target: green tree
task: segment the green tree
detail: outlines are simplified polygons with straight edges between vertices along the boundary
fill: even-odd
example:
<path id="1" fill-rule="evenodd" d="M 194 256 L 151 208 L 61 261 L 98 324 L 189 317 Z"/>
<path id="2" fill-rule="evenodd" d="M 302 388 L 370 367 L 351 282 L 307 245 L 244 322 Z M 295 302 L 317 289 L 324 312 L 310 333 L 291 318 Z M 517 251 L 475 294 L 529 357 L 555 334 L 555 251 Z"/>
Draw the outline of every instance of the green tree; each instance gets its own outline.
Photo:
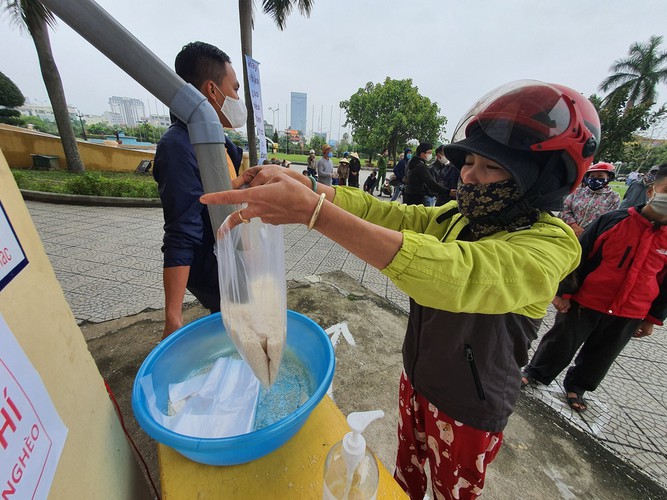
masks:
<path id="1" fill-rule="evenodd" d="M 314 135 L 311 139 L 309 145 L 309 149 L 313 149 L 318 155 L 321 153 L 321 149 L 324 144 L 325 144 L 325 140 L 322 136 Z"/>
<path id="2" fill-rule="evenodd" d="M 37 0 L 4 0 L 5 10 L 9 13 L 12 23 L 16 24 L 21 29 L 27 29 L 32 38 L 35 45 L 44 82 L 52 107 L 66 159 L 68 170 L 72 172 L 83 172 L 85 169 L 80 157 L 76 140 L 70 117 L 62 83 L 51 49 L 48 28 L 55 26 L 55 18 L 52 12 Z"/>
<path id="3" fill-rule="evenodd" d="M 647 171 L 651 166 L 667 162 L 667 142 L 664 138 L 667 130 L 667 113 L 656 120 L 652 124 L 646 131 L 642 131 L 634 136 L 633 141 L 625 144 L 623 161 L 634 166 L 642 171 Z"/>
<path id="4" fill-rule="evenodd" d="M 599 87 L 604 92 L 612 90 L 606 99 L 618 98 L 619 95 L 627 96 L 624 112 L 629 112 L 635 105 L 654 104 L 657 99 L 656 87 L 661 83 L 667 82 L 667 52 L 658 50 L 662 40 L 662 36 L 650 36 L 648 43 L 635 42 L 630 46 L 627 58 L 616 60 L 610 68 L 611 75 L 604 80 Z"/>
<path id="5" fill-rule="evenodd" d="M 654 147 L 649 148 L 645 157 L 644 164 L 650 166 L 667 163 L 667 142 L 663 142 L 663 143 Z"/>
<path id="6" fill-rule="evenodd" d="M 248 144 L 256 144 L 255 122 L 249 86 L 245 55 L 252 57 L 253 4 L 253 0 L 239 0 L 239 9 L 241 45 L 243 64 L 243 76 L 246 83 L 244 90 L 248 117 L 246 126 L 247 128 Z M 300 13 L 309 17 L 313 4 L 313 0 L 262 0 L 262 8 L 263 12 L 273 18 L 277 26 L 281 31 L 285 29 L 287 18 L 296 4 Z M 250 165 L 256 165 L 258 161 L 257 148 L 252 146 L 249 150 Z"/>
<path id="7" fill-rule="evenodd" d="M 4 73 L 0 72 L 0 106 L 4 106 L 9 108 L 13 108 L 21 106 L 25 103 L 25 98 L 20 90 L 9 77 L 7 77 Z"/>
<path id="8" fill-rule="evenodd" d="M 350 151 L 351 147 L 350 138 L 349 140 L 349 135 L 346 131 L 343 135 L 337 146 L 337 152 L 338 156 L 340 156 L 346 151 Z"/>
<path id="9" fill-rule="evenodd" d="M 113 135 L 116 130 L 112 125 L 105 123 L 96 123 L 87 126 L 88 133 L 94 135 Z"/>
<path id="10" fill-rule="evenodd" d="M 351 126 L 354 141 L 363 146 L 364 150 L 369 149 L 378 152 L 387 147 L 394 158 L 398 149 L 411 139 L 422 141 L 436 142 L 444 131 L 445 117 L 439 115 L 440 110 L 437 104 L 426 97 L 419 94 L 418 88 L 412 85 L 412 79 L 396 80 L 387 77 L 384 83 L 375 84 L 370 82 L 360 89 L 347 100 L 340 103 L 341 108 L 345 109 L 347 118 L 344 126 Z"/>
<path id="11" fill-rule="evenodd" d="M 274 143 L 278 143 L 279 141 L 279 137 L 277 129 L 276 131 L 275 129 L 273 135 L 272 139 Z"/>
<path id="12" fill-rule="evenodd" d="M 12 80 L 7 77 L 4 73 L 0 72 L 0 123 L 6 123 L 12 125 L 18 125 L 20 122 L 20 112 L 14 108 L 24 105 L 25 98 L 19 89 Z"/>
<path id="13" fill-rule="evenodd" d="M 227 136 L 231 139 L 234 144 L 240 147 L 245 149 L 248 145 L 247 141 L 240 133 L 235 130 L 230 130 L 226 132 Z"/>
<path id="14" fill-rule="evenodd" d="M 634 140 L 634 135 L 637 131 L 646 130 L 667 112 L 664 106 L 656 111 L 651 111 L 652 103 L 637 104 L 631 108 L 627 107 L 628 96 L 618 93 L 604 100 L 594 95 L 589 98 L 598 112 L 601 123 L 602 135 L 599 149 L 596 155 L 596 161 L 605 161 L 609 162 L 624 161 L 625 144 Z"/>
<path id="15" fill-rule="evenodd" d="M 20 125 L 25 126 L 31 124 L 35 130 L 46 133 L 57 135 L 58 131 L 56 124 L 54 122 L 46 120 L 36 116 L 20 116 Z"/>

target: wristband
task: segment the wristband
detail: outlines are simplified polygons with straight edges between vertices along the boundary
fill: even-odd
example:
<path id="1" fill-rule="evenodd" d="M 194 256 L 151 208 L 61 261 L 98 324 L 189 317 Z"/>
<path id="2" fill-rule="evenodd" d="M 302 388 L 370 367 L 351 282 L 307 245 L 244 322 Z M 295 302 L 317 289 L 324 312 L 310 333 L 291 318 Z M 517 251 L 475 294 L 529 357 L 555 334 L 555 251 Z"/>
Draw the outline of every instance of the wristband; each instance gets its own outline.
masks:
<path id="1" fill-rule="evenodd" d="M 321 193 L 319 200 L 311 217 L 310 221 L 308 225 L 308 231 L 312 230 L 316 222 L 320 212 L 321 208 L 326 197 L 325 193 Z"/>

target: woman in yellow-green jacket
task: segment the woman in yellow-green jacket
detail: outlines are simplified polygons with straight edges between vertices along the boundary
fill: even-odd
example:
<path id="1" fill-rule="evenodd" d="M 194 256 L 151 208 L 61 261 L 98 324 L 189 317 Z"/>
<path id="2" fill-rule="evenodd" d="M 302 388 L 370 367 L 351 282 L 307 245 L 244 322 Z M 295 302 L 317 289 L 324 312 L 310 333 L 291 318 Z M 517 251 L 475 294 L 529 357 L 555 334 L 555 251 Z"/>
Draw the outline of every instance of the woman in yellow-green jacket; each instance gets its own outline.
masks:
<path id="1" fill-rule="evenodd" d="M 564 196 L 579 184 L 596 151 L 600 131 L 599 120 L 593 107 L 581 94 L 559 85 L 527 80 L 506 84 L 483 97 L 463 118 L 444 154 L 462 172 L 456 201 L 437 207 L 382 202 L 356 189 L 323 186 L 293 172 L 271 167 L 249 169 L 234 184 L 237 188 L 246 183 L 250 188 L 202 196 L 203 203 L 248 203 L 247 207 L 233 214 L 228 221 L 232 226 L 255 216 L 271 224 L 303 223 L 325 235 L 384 273 L 410 297 L 410 315 L 403 348 L 404 370 L 400 384 L 399 407 L 399 446 L 395 478 L 412 498 L 422 498 L 426 489 L 425 461 L 429 461 L 433 488 L 438 498 L 475 498 L 482 492 L 486 468 L 501 447 L 503 430 L 521 389 L 521 367 L 527 363 L 527 352 L 560 281 L 578 265 L 581 249 L 571 228 L 547 212 L 559 208 Z"/>

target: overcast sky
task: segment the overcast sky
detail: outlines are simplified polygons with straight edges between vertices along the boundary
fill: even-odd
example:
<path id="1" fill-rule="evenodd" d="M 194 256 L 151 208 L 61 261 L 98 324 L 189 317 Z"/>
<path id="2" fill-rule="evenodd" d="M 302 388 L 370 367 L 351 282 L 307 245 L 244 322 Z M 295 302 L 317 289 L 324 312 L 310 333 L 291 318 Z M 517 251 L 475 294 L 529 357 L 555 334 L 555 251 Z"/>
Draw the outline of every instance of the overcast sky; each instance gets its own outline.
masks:
<path id="1" fill-rule="evenodd" d="M 293 12 L 282 33 L 264 13 L 256 13 L 252 55 L 260 64 L 265 119 L 272 123 L 274 115 L 268 108 L 281 109 L 274 117 L 284 129 L 291 91 L 308 93 L 307 131 L 332 128 L 332 139 L 339 138 L 339 103 L 370 81 L 381 82 L 388 76 L 397 79 L 411 78 L 421 93 L 437 103 L 448 120 L 446 138 L 450 136 L 461 115 L 480 96 L 506 81 L 529 78 L 565 84 L 587 95 L 596 92 L 614 60 L 625 57 L 632 42 L 646 42 L 651 35 L 664 35 L 667 30 L 667 8 L 664 0 L 458 0 L 316 0 L 310 19 Z M 241 81 L 242 77 L 237 0 L 99 0 L 99 4 L 172 68 L 178 50 L 189 41 L 202 40 L 218 46 L 229 54 Z M 61 74 L 69 104 L 78 107 L 83 113 L 98 114 L 110 109 L 107 100 L 111 95 L 141 98 L 155 111 L 155 99 L 60 20 L 51 37 L 52 49 Z M 6 13 L 0 17 L 0 70 L 13 80 L 30 100 L 48 101 L 31 38 L 9 22 Z M 667 86 L 658 88 L 660 103 L 667 101 Z M 314 107 L 315 123 L 310 122 Z M 667 39 L 661 48 L 667 51 Z"/>

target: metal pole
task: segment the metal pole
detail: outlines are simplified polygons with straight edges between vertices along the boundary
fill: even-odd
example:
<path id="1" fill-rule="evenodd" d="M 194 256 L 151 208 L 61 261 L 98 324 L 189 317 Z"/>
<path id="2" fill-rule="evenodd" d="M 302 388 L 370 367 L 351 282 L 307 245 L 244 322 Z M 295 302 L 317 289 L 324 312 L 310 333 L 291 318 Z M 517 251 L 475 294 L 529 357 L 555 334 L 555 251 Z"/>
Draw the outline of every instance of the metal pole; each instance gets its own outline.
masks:
<path id="1" fill-rule="evenodd" d="M 340 135 L 341 129 L 341 124 L 342 108 L 339 108 L 339 119 L 338 136 L 338 142 L 340 142 L 341 138 L 341 133 Z"/>
<path id="2" fill-rule="evenodd" d="M 85 131 L 84 125 L 82 119 L 82 115 L 80 111 L 81 110 L 79 110 L 77 115 L 80 121 L 81 126 L 82 130 L 82 137 L 84 141 L 87 141 L 87 137 Z"/>

